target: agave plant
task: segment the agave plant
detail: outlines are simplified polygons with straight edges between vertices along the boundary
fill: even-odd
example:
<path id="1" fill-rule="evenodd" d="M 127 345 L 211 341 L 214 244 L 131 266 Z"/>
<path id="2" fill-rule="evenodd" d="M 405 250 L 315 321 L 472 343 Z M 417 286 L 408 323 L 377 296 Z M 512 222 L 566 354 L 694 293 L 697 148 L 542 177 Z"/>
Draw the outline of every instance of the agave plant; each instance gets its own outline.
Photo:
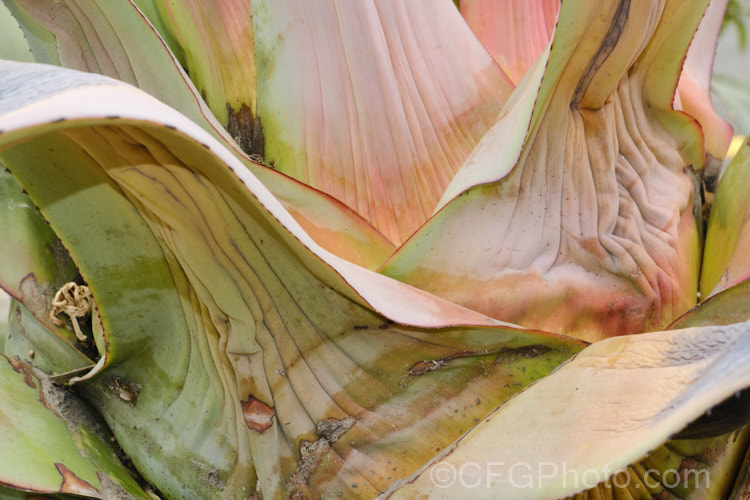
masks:
<path id="1" fill-rule="evenodd" d="M 745 144 L 717 182 L 732 130 L 713 110 L 708 95 L 713 51 L 727 2 L 713 0 L 552 0 L 431 2 L 304 0 L 2 0 L 12 16 L 0 17 L 4 61 L 0 61 L 0 221 L 0 285 L 14 298 L 0 362 L 0 496 L 69 495 L 96 498 L 724 498 L 750 495 L 748 388 L 750 384 L 750 267 L 748 260 L 750 145 Z"/>

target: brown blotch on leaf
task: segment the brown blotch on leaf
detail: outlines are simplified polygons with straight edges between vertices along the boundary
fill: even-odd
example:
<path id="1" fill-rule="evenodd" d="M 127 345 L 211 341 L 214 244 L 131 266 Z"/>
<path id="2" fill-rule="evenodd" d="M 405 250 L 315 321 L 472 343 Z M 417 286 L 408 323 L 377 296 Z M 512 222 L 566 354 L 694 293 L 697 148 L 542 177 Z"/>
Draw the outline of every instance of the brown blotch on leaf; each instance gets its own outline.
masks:
<path id="1" fill-rule="evenodd" d="M 58 492 L 101 498 L 102 493 L 87 482 L 79 478 L 62 463 L 55 463 L 56 468 L 63 478 L 63 481 Z"/>
<path id="2" fill-rule="evenodd" d="M 537 357 L 552 351 L 551 347 L 544 345 L 532 345 L 521 348 L 521 352 L 524 357 Z"/>
<path id="3" fill-rule="evenodd" d="M 218 470 L 214 468 L 206 466 L 205 464 L 199 462 L 193 461 L 193 467 L 202 474 L 201 481 L 206 484 L 212 487 L 219 489 L 225 489 L 226 487 L 225 483 L 221 480 L 220 475 Z"/>
<path id="4" fill-rule="evenodd" d="M 34 381 L 34 376 L 29 366 L 19 360 L 11 358 L 8 359 L 14 371 L 24 375 L 24 382 L 31 388 L 35 389 L 38 387 Z"/>
<path id="5" fill-rule="evenodd" d="M 260 118 L 253 115 L 251 108 L 244 103 L 240 105 L 239 109 L 235 110 L 227 103 L 226 107 L 228 116 L 227 129 L 229 133 L 235 140 L 243 151 L 249 155 L 258 155 L 262 158 L 264 154 L 264 137 Z"/>
<path id="6" fill-rule="evenodd" d="M 20 299 L 28 310 L 35 314 L 43 314 L 48 310 L 51 299 L 55 292 L 51 287 L 42 286 L 37 283 L 34 273 L 29 273 L 20 281 L 19 288 L 21 295 Z M 21 309 L 18 307 L 13 311 L 17 316 L 18 323 L 20 324 Z"/>
<path id="7" fill-rule="evenodd" d="M 126 380 L 117 376 L 113 376 L 107 383 L 107 387 L 122 401 L 132 406 L 135 406 L 138 396 L 143 388 L 140 385 Z"/>
<path id="8" fill-rule="evenodd" d="M 290 498 L 304 498 L 298 495 L 306 493 L 308 486 L 308 479 L 317 469 L 326 454 L 330 449 L 331 445 L 326 438 L 322 438 L 315 441 L 301 440 L 299 447 L 300 459 L 298 466 L 290 481 L 293 488 Z M 297 493 L 298 497 L 292 497 Z"/>
<path id="9" fill-rule="evenodd" d="M 318 422 L 316 427 L 318 435 L 322 438 L 326 438 L 330 444 L 334 443 L 346 432 L 353 427 L 356 422 L 354 417 L 349 416 L 349 417 L 340 420 L 333 418 L 329 418 Z"/>
<path id="10" fill-rule="evenodd" d="M 439 359 L 431 360 L 423 360 L 416 363 L 408 370 L 407 374 L 410 376 L 418 376 L 438 369 L 448 365 L 452 361 L 459 358 L 488 354 L 488 352 L 479 352 L 461 351 Z"/>
<path id="11" fill-rule="evenodd" d="M 275 416 L 275 410 L 256 398 L 250 395 L 248 401 L 243 403 L 242 407 L 244 416 L 247 424 L 249 428 L 261 433 L 273 425 L 273 420 Z"/>
<path id="12" fill-rule="evenodd" d="M 419 361 L 410 367 L 406 374 L 409 376 L 419 376 L 439 369 L 447 366 L 453 361 L 457 359 L 475 356 L 481 356 L 493 354 L 497 356 L 496 361 L 499 361 L 521 357 L 534 358 L 542 355 L 552 350 L 550 347 L 539 344 L 531 345 L 514 348 L 503 348 L 492 351 L 481 351 L 477 352 L 467 351 L 462 351 L 437 359 Z"/>
<path id="13" fill-rule="evenodd" d="M 524 346 L 521 347 L 505 349 L 498 352 L 497 360 L 522 357 L 529 358 L 534 358 L 550 352 L 552 349 L 548 346 L 537 344 Z"/>
<path id="14" fill-rule="evenodd" d="M 438 369 L 446 365 L 448 361 L 441 359 L 436 360 L 426 360 L 420 361 L 414 364 L 408 371 L 408 375 L 413 376 L 418 376 Z"/>
<path id="15" fill-rule="evenodd" d="M 207 472 L 205 482 L 209 485 L 215 488 L 224 489 L 225 485 L 221 479 L 217 470 L 216 469 L 212 469 Z"/>

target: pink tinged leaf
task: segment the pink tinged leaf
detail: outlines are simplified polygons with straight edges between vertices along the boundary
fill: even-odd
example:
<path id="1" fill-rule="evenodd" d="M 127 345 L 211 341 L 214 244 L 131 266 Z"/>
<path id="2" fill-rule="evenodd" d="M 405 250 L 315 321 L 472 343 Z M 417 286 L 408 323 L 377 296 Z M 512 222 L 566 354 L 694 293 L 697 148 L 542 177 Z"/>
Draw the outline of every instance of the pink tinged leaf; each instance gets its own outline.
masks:
<path id="1" fill-rule="evenodd" d="M 461 0 L 460 5 L 461 13 L 478 38 L 513 82 L 518 84 L 533 63 L 540 55 L 551 39 L 560 5 L 560 0 L 509 0 L 505 1 L 487 0 Z"/>
<path id="2" fill-rule="evenodd" d="M 162 31 L 163 40 L 142 13 L 130 2 L 86 2 L 75 0 L 50 6 L 47 2 L 31 1 L 10 3 L 15 15 L 24 20 L 24 27 L 32 32 L 48 29 L 48 45 L 35 55 L 44 63 L 60 64 L 68 68 L 99 73 L 133 84 L 183 113 L 218 139 L 241 159 L 244 165 L 259 177 L 311 236 L 328 250 L 357 264 L 374 269 L 393 253 L 394 245 L 354 211 L 337 200 L 281 173 L 251 161 L 213 115 L 172 53 L 168 49 L 164 40 L 177 44 L 168 32 Z M 244 146 L 252 129 L 235 135 Z M 120 23 L 110 24 L 106 19 L 118 19 Z M 140 7 L 150 7 L 142 1 Z M 219 8 L 227 9 L 223 3 Z"/>
<path id="3" fill-rule="evenodd" d="M 658 329 L 695 304 L 700 250 L 693 212 L 695 187 L 690 167 L 700 168 L 703 157 L 700 134 L 695 121 L 671 108 L 681 60 L 673 54 L 685 53 L 706 1 L 681 8 L 679 2 L 592 2 L 562 3 L 559 24 L 548 60 L 541 59 L 534 71 L 546 64 L 540 87 L 532 76 L 516 89 L 526 96 L 513 95 L 497 124 L 479 144 L 456 179 L 465 193 L 449 203 L 398 251 L 381 270 L 388 275 L 488 315 L 528 327 L 569 334 L 590 341 L 613 335 Z M 505 134 L 495 133 L 509 122 L 517 130 Z M 451 195 L 461 193 L 449 185 Z"/>
<path id="4" fill-rule="evenodd" d="M 710 91 L 710 81 L 717 42 L 728 0 L 712 0 L 694 37 L 686 57 L 674 100 L 675 108 L 683 111 L 698 121 L 705 137 L 705 145 L 706 153 L 715 159 L 715 167 L 719 167 L 729 147 L 733 133 L 732 128 L 715 110 L 711 102 Z"/>
<path id="5" fill-rule="evenodd" d="M 487 129 L 491 126 L 513 86 L 472 34 L 450 1 L 423 3 L 325 1 L 313 4 L 300 0 L 260 1 L 253 3 L 259 83 L 258 110 L 264 128 L 266 160 L 281 171 L 331 195 L 353 208 L 396 244 L 404 240 L 431 215 L 446 185 Z"/>
<path id="6" fill-rule="evenodd" d="M 268 188 L 251 172 L 243 168 L 243 163 L 234 154 L 202 128 L 177 111 L 136 89 L 116 81 L 96 75 L 82 75 L 56 68 L 29 64 L 23 65 L 2 60 L 8 71 L 18 72 L 17 81 L 36 78 L 41 74 L 62 75 L 55 82 L 55 91 L 46 88 L 36 94 L 30 91 L 15 97 L 18 102 L 33 101 L 21 112 L 9 112 L 16 109 L 15 101 L 6 100 L 2 124 L 4 145 L 23 134 L 23 129 L 39 126 L 54 126 L 63 121 L 94 119 L 98 114 L 91 110 L 102 110 L 97 119 L 104 120 L 116 115 L 118 120 L 130 120 L 163 124 L 167 130 L 179 129 L 228 166 L 227 171 L 221 173 L 222 179 L 229 178 L 242 183 L 253 193 L 253 198 L 271 213 L 269 217 L 286 228 L 295 244 L 305 249 L 306 263 L 314 268 L 324 268 L 340 277 L 349 294 L 391 320 L 406 325 L 427 328 L 436 328 L 460 325 L 487 326 L 509 326 L 484 315 L 449 302 L 364 268 L 333 254 L 317 243 L 303 229 Z M 61 97 L 57 93 L 66 93 Z"/>

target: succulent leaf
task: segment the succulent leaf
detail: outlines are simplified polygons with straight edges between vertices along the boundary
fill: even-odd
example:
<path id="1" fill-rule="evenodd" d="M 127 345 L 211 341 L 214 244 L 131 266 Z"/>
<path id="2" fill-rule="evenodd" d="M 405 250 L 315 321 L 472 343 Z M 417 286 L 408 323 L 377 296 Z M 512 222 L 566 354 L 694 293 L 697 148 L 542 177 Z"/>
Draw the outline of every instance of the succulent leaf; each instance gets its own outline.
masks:
<path id="1" fill-rule="evenodd" d="M 251 2 L 244 0 L 181 0 L 175 1 L 153 0 L 136 0 L 136 4 L 144 11 L 152 15 L 150 19 L 170 46 L 173 53 L 181 55 L 180 60 L 198 90 L 204 97 L 214 115 L 230 133 L 246 153 L 263 155 L 262 129 L 257 117 L 255 93 L 256 89 L 255 48 L 251 7 Z"/>
<path id="2" fill-rule="evenodd" d="M 704 300 L 673 322 L 670 328 L 682 328 L 696 326 L 725 325 L 747 321 L 750 317 L 750 280 L 745 280 L 733 286 L 718 292 Z"/>
<path id="3" fill-rule="evenodd" d="M 0 263 L 0 281 L 4 289 L 14 297 L 30 304 L 40 320 L 45 318 L 54 292 L 66 282 L 75 278 L 77 270 L 55 233 L 48 226 L 36 207 L 0 160 L 0 197 L 3 201 L 0 207 L 0 225 L 3 229 L 3 237 L 0 241 L 0 251 L 4 256 Z"/>
<path id="4" fill-rule="evenodd" d="M 253 1 L 258 82 L 258 112 L 263 124 L 266 160 L 291 176 L 334 196 L 366 218 L 395 244 L 400 244 L 431 215 L 448 182 L 495 119 L 513 86 L 471 32 L 449 0 L 432 1 L 428 10 L 420 3 L 327 1 L 313 4 L 304 0 Z"/>
<path id="5" fill-rule="evenodd" d="M 89 358 L 83 351 L 91 352 L 87 347 L 75 344 L 75 335 L 70 331 L 42 321 L 31 313 L 22 303 L 15 300 L 11 302 L 8 330 L 2 353 L 9 357 L 19 359 L 40 369 L 52 375 L 59 375 L 71 373 L 78 375 L 86 373 L 94 367 L 94 359 Z"/>
<path id="6" fill-rule="evenodd" d="M 0 263 L 0 285 L 13 297 L 24 302 L 27 306 L 15 305 L 11 308 L 9 336 L 2 352 L 28 359 L 30 350 L 39 351 L 45 370 L 61 373 L 89 365 L 93 362 L 73 346 L 77 344 L 74 333 L 51 322 L 49 312 L 54 294 L 63 284 L 76 278 L 78 271 L 54 231 L 48 226 L 36 207 L 0 160 L 0 199 L 4 200 L 0 206 L 0 225 L 3 229 L 4 236 L 0 241 L 0 251 L 4 256 Z"/>
<path id="7" fill-rule="evenodd" d="M 548 44 L 551 38 L 560 5 L 560 0 L 524 0 L 499 2 L 491 0 L 461 0 L 460 11 L 467 23 L 506 74 L 517 85 Z"/>
<path id="8" fill-rule="evenodd" d="M 683 58 L 707 2 L 572 1 L 563 1 L 548 59 L 542 56 L 515 92 L 537 94 L 532 110 L 529 96 L 512 97 L 495 126 L 482 140 L 464 167 L 479 174 L 457 175 L 447 192 L 464 192 L 448 203 L 386 263 L 383 273 L 488 315 L 529 327 L 564 333 L 591 341 L 614 335 L 660 329 L 695 304 L 700 256 L 699 234 L 695 219 L 696 179 L 692 171 L 701 167 L 704 158 L 700 130 L 692 119 L 672 109 L 673 95 Z M 512 134 L 494 133 L 514 128 Z M 488 180 L 487 171 L 497 176 Z"/>
<path id="9" fill-rule="evenodd" d="M 4 0 L 21 24 L 28 38 L 35 41 L 34 52 L 37 62 L 59 65 L 82 71 L 97 72 L 135 85 L 185 114 L 229 148 L 275 195 L 313 238 L 327 249 L 364 267 L 376 268 L 394 251 L 394 245 L 361 217 L 340 202 L 285 175 L 259 164 L 248 157 L 213 115 L 175 57 L 143 14 L 131 1 L 118 2 L 104 1 L 85 2 L 73 0 L 50 7 L 47 1 L 18 2 L 14 0 Z M 117 19 L 117 23 L 110 23 L 108 19 Z"/>
<path id="10" fill-rule="evenodd" d="M 37 493 L 65 493 L 91 498 L 137 498 L 146 499 L 150 498 L 140 487 L 117 457 L 108 440 L 109 434 L 101 423 L 92 418 L 87 407 L 65 389 L 53 386 L 45 374 L 22 362 L 0 355 L 0 396 L 4 402 L 0 410 L 0 438 L 3 444 L 3 452 L 0 456 L 0 484 L 14 489 Z M 6 498 L 4 489 L 0 495 Z"/>
<path id="11" fill-rule="evenodd" d="M 256 488 L 265 496 L 300 493 L 371 496 L 414 470 L 503 401 L 581 349 L 580 341 L 507 326 L 342 260 L 317 246 L 273 197 L 221 143 L 177 113 L 131 87 L 103 78 L 44 66 L 1 63 L 4 73 L 38 83 L 0 106 L 14 108 L 0 117 L 2 158 L 68 248 L 94 296 L 101 321 L 104 351 L 97 366 L 73 385 L 99 410 L 138 469 L 167 496 L 250 495 Z M 80 85 L 56 95 L 44 84 L 63 77 Z"/>
<path id="12" fill-rule="evenodd" d="M 701 296 L 708 297 L 750 278 L 750 265 L 747 261 L 746 250 L 750 244 L 750 231 L 748 230 L 750 221 L 750 204 L 748 204 L 747 191 L 750 187 L 750 138 L 746 138 L 742 146 L 727 167 L 720 180 L 717 188 L 708 223 L 700 287 Z"/>
<path id="13" fill-rule="evenodd" d="M 733 136 L 732 127 L 717 113 L 712 104 L 710 92 L 712 68 L 714 59 L 714 54 L 728 0 L 712 0 L 694 37 L 686 57 L 675 97 L 676 108 L 681 110 L 694 117 L 700 123 L 705 139 L 708 166 L 713 170 L 712 175 L 717 175 Z"/>
<path id="14" fill-rule="evenodd" d="M 556 371 L 519 394 L 478 424 L 432 462 L 385 498 L 412 498 L 420 493 L 435 498 L 474 498 L 555 499 L 572 495 L 589 487 L 592 478 L 602 481 L 623 468 L 637 462 L 712 407 L 732 398 L 750 384 L 748 322 L 731 325 L 651 333 L 607 339 L 590 346 Z M 464 491 L 460 480 L 446 487 L 434 481 L 436 470 L 452 468 L 458 472 L 464 463 L 478 464 L 478 467 L 463 467 L 463 483 L 478 486 Z M 523 468 L 517 467 L 515 479 L 509 467 L 521 463 Z M 583 476 L 588 475 L 588 486 L 582 483 Z M 539 401 L 546 401 L 544 408 L 540 408 Z M 519 481 L 524 481 L 525 487 L 519 487 Z"/>
<path id="15" fill-rule="evenodd" d="M 0 28 L 3 34 L 3 42 L 0 46 L 0 59 L 7 59 L 25 62 L 33 62 L 33 58 L 28 44 L 17 22 L 5 5 L 4 3 L 0 2 Z"/>
<path id="16" fill-rule="evenodd" d="M 673 440 L 659 447 L 641 460 L 617 472 L 603 482 L 588 490 L 569 497 L 576 500 L 607 500 L 632 499 L 645 500 L 713 498 L 733 498 L 729 494 L 747 448 L 750 432 L 746 429 L 717 437 L 697 440 Z M 589 485 L 593 474 L 585 481 Z"/>

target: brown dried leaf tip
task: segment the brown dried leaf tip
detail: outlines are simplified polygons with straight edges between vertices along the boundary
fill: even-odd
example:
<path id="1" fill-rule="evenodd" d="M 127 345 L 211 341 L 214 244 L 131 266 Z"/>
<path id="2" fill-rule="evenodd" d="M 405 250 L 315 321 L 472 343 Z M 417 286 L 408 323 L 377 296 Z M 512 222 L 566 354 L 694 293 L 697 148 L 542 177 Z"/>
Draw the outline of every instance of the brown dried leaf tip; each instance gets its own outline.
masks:
<path id="1" fill-rule="evenodd" d="M 87 482 L 79 478 L 62 463 L 55 463 L 55 467 L 61 475 L 63 481 L 59 490 L 62 493 L 67 493 L 97 498 L 101 498 L 101 492 Z"/>
<path id="2" fill-rule="evenodd" d="M 88 339 L 82 332 L 78 323 L 77 318 L 82 318 L 89 314 L 92 308 L 92 300 L 90 291 L 88 287 L 69 282 L 62 286 L 56 293 L 52 302 L 53 309 L 50 313 L 50 318 L 53 323 L 58 326 L 65 324 L 58 318 L 59 314 L 64 313 L 70 318 L 77 338 L 80 342 L 84 342 Z"/>

